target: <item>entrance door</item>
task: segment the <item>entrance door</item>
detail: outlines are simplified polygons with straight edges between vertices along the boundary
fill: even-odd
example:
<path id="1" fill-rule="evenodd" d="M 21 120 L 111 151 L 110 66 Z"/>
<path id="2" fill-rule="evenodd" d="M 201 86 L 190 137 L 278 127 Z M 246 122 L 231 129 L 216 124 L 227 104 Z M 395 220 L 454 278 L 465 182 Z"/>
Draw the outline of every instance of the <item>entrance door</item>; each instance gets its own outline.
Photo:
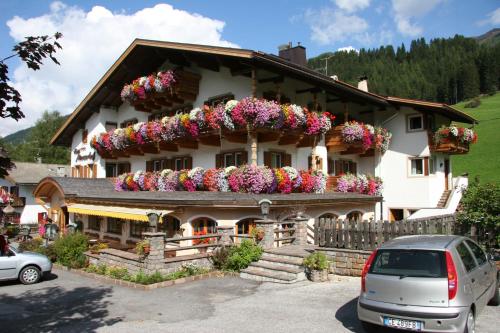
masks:
<path id="1" fill-rule="evenodd" d="M 449 189 L 449 178 L 450 166 L 449 159 L 445 159 L 444 161 L 444 165 L 445 183 L 445 190 L 448 191 Z"/>

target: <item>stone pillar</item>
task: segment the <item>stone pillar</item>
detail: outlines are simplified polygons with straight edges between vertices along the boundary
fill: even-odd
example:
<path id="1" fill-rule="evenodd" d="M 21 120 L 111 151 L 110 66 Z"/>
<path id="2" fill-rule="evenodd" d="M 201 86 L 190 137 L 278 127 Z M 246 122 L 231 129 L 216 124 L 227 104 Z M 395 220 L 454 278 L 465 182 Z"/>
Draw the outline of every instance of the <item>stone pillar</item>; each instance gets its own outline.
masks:
<path id="1" fill-rule="evenodd" d="M 294 245 L 298 245 L 303 246 L 307 245 L 307 224 L 309 219 L 304 217 L 296 217 L 293 219 L 295 222 L 295 232 L 294 234 L 295 238 L 292 243 Z"/>
<path id="2" fill-rule="evenodd" d="M 165 247 L 165 238 L 166 234 L 159 232 L 144 232 L 143 235 L 145 240 L 149 241 L 150 248 L 150 252 L 146 257 L 144 261 L 146 265 L 146 268 L 150 273 L 161 269 L 163 264 Z"/>
<path id="3" fill-rule="evenodd" d="M 233 243 L 234 230 L 235 226 L 228 226 L 224 225 L 224 226 L 216 226 L 217 234 L 221 236 L 219 239 L 219 244 L 223 246 L 231 246 Z"/>
<path id="4" fill-rule="evenodd" d="M 265 249 L 274 247 L 274 226 L 276 222 L 277 221 L 271 220 L 257 220 L 255 221 L 257 229 L 258 228 L 262 228 L 264 231 L 264 236 L 260 243 L 259 244 Z"/>

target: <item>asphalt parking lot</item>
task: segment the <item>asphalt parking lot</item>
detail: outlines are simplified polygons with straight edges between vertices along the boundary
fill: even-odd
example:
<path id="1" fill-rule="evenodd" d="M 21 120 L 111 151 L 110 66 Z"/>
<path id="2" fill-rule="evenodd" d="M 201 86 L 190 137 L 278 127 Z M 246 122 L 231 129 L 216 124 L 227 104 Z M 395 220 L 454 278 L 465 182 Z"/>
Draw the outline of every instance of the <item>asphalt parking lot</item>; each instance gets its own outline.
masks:
<path id="1" fill-rule="evenodd" d="M 71 273 L 57 270 L 50 280 L 31 286 L 25 286 L 15 282 L 0 282 L 0 332 L 191 332 L 352 332 L 359 333 L 363 332 L 356 318 L 356 299 L 359 289 L 359 278 L 339 277 L 327 283 L 316 283 L 304 282 L 291 285 L 262 284 L 237 278 L 222 278 L 197 281 L 152 291 L 143 291 L 112 285 L 104 285 L 95 280 Z M 500 307 L 488 307 L 477 320 L 477 333 L 488 333 L 499 332 L 496 323 L 500 317 Z"/>

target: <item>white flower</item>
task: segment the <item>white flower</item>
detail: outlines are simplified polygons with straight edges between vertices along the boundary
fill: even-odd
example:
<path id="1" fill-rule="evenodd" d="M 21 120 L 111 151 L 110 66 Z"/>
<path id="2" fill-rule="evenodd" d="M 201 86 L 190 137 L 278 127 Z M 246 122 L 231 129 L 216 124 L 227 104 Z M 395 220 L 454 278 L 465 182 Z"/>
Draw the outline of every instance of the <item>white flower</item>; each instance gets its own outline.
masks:
<path id="1" fill-rule="evenodd" d="M 173 170 L 169 169 L 165 169 L 161 171 L 160 175 L 163 177 L 167 176 L 173 172 Z"/>
<path id="2" fill-rule="evenodd" d="M 458 128 L 454 126 L 450 126 L 449 129 L 450 129 L 450 133 L 454 136 L 456 136 L 454 137 L 458 136 Z"/>
<path id="3" fill-rule="evenodd" d="M 142 170 L 139 170 L 135 172 L 133 178 L 133 179 L 136 183 L 139 179 L 139 178 L 143 172 Z"/>
<path id="4" fill-rule="evenodd" d="M 237 166 L 228 166 L 230 167 L 226 167 L 224 170 L 225 174 L 228 175 L 233 171 L 238 168 L 235 167 Z"/>
<path id="5" fill-rule="evenodd" d="M 238 104 L 238 101 L 236 100 L 230 100 L 226 103 L 225 108 L 225 112 L 231 112 L 234 107 Z"/>
<path id="6" fill-rule="evenodd" d="M 294 168 L 289 166 L 284 166 L 283 169 L 288 175 L 291 181 L 296 179 L 298 175 L 298 171 Z"/>
<path id="7" fill-rule="evenodd" d="M 118 128 L 114 130 L 113 133 L 113 134 L 118 136 L 123 134 L 124 130 L 122 128 Z"/>
<path id="8" fill-rule="evenodd" d="M 193 178 L 198 172 L 203 172 L 204 169 L 200 167 L 196 167 L 188 171 L 188 176 L 189 178 Z"/>
<path id="9" fill-rule="evenodd" d="M 144 77 L 140 77 L 139 80 L 139 85 L 142 86 L 144 85 L 147 79 L 147 78 L 143 76 Z"/>
<path id="10" fill-rule="evenodd" d="M 137 132 L 138 131 L 139 131 L 143 124 L 144 126 L 145 122 L 139 122 L 133 125 L 133 130 Z"/>
<path id="11" fill-rule="evenodd" d="M 375 130 L 373 126 L 369 124 L 365 124 L 365 126 L 372 135 L 375 133 Z"/>
<path id="12" fill-rule="evenodd" d="M 161 119 L 162 124 L 165 124 L 169 121 L 170 117 L 168 116 L 166 116 Z"/>

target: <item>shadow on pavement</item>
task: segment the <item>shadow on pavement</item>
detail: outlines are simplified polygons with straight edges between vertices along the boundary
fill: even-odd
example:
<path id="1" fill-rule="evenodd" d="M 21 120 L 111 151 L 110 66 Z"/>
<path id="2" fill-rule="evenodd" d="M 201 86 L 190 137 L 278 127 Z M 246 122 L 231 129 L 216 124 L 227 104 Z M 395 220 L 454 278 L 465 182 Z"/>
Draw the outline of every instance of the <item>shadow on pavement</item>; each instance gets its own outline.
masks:
<path id="1" fill-rule="evenodd" d="M 13 296 L 5 294 L 0 294 L 0 331 L 5 332 L 94 332 L 100 327 L 111 325 L 122 320 L 121 318 L 107 318 L 109 314 L 107 307 L 109 303 L 106 299 L 112 292 L 112 288 L 94 288 L 82 287 L 69 290 L 59 287 L 47 287 L 42 289 L 28 290 L 17 296 Z"/>
<path id="2" fill-rule="evenodd" d="M 349 329 L 351 332 L 358 333 L 365 333 L 357 317 L 357 302 L 358 298 L 356 297 L 343 305 L 339 308 L 335 314 L 335 318 L 341 322 L 345 328 Z"/>

